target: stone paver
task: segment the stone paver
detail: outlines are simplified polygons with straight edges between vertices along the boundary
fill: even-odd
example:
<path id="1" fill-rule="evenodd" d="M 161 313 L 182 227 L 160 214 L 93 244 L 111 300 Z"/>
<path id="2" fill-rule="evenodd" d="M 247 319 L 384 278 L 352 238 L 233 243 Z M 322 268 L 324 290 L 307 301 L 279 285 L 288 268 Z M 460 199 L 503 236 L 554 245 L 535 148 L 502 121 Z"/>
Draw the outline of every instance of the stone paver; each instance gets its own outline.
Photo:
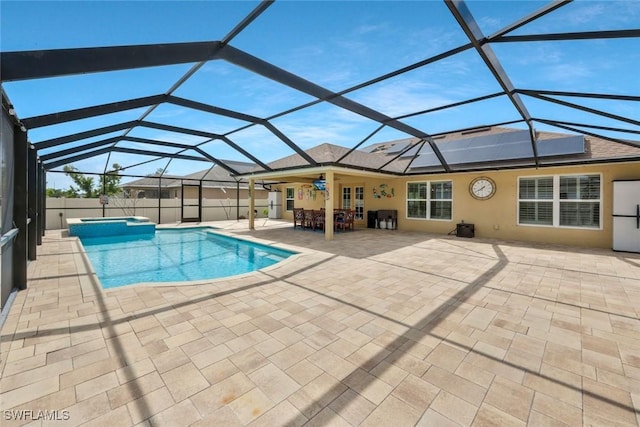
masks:
<path id="1" fill-rule="evenodd" d="M 270 220 L 249 232 L 246 221 L 216 222 L 222 233 L 298 251 L 297 256 L 255 273 L 218 280 L 163 286 L 132 286 L 104 291 L 89 269 L 77 241 L 57 231 L 47 233 L 38 249 L 38 259 L 28 265 L 28 289 L 18 293 L 0 333 L 0 407 L 3 426 L 32 425 L 208 425 L 243 426 L 361 425 L 368 426 L 621 425 L 640 426 L 640 255 L 604 250 L 453 237 L 401 231 L 360 230 L 335 234 L 335 240 L 326 242 L 320 233 L 293 229 L 284 221 Z"/>

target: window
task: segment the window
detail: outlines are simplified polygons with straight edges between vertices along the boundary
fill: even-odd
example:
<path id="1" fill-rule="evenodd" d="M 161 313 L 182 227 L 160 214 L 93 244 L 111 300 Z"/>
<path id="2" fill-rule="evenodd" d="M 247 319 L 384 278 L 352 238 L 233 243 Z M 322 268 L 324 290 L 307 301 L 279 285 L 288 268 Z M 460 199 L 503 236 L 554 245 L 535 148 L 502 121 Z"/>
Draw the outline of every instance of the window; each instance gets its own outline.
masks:
<path id="1" fill-rule="evenodd" d="M 452 220 L 452 181 L 438 181 L 436 182 L 413 182 L 407 184 L 407 218 L 425 219 Z"/>
<path id="2" fill-rule="evenodd" d="M 344 187 L 342 190 L 342 209 L 351 209 L 351 188 L 349 187 Z"/>
<path id="3" fill-rule="evenodd" d="M 129 198 L 137 198 L 142 199 L 144 198 L 149 199 L 158 199 L 158 190 L 131 190 L 133 189 L 124 191 L 125 196 Z M 169 199 L 171 195 L 169 190 L 161 190 L 160 195 L 160 199 Z"/>
<path id="4" fill-rule="evenodd" d="M 556 227 L 571 227 L 600 228 L 601 220 L 601 175 L 554 175 L 556 176 L 519 178 L 519 189 L 518 214 L 519 224 L 528 225 L 542 225 Z"/>
<path id="5" fill-rule="evenodd" d="M 559 213 L 559 226 L 586 227 L 600 228 L 600 175 L 580 175 L 578 176 L 561 176 L 559 179 L 560 192 Z"/>
<path id="6" fill-rule="evenodd" d="M 553 225 L 553 177 L 540 177 L 538 178 L 521 178 L 519 189 L 519 220 L 520 224 L 528 224 Z"/>
<path id="7" fill-rule="evenodd" d="M 429 217 L 432 219 L 452 219 L 452 185 L 450 181 L 445 182 L 438 182 L 430 183 L 430 213 Z"/>
<path id="8" fill-rule="evenodd" d="M 354 187 L 355 195 L 355 202 L 354 209 L 355 213 L 354 220 L 360 220 L 364 219 L 364 187 L 360 186 L 356 186 L 358 187 Z"/>
<path id="9" fill-rule="evenodd" d="M 292 187 L 287 187 L 286 190 L 286 210 L 291 212 L 294 208 L 295 193 L 295 189 Z"/>

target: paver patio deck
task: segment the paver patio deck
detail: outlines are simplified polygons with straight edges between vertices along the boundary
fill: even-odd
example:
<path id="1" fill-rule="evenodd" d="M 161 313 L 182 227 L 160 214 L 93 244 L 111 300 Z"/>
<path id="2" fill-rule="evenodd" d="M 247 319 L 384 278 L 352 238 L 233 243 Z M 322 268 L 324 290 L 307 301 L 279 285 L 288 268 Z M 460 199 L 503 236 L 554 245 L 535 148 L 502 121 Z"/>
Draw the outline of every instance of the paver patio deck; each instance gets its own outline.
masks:
<path id="1" fill-rule="evenodd" d="M 38 250 L 38 259 L 28 265 L 29 289 L 18 293 L 1 332 L 0 404 L 3 427 L 17 425 L 158 425 L 277 426 L 362 425 L 367 426 L 640 425 L 640 255 L 597 250 L 383 230 L 362 230 L 336 234 L 334 241 L 325 241 L 320 233 L 292 229 L 288 223 L 271 220 L 248 232 L 245 221 L 216 223 L 226 233 L 298 250 L 300 254 L 260 272 L 196 285 L 134 286 L 104 291 L 90 271 L 76 239 L 61 237 L 61 232 L 48 232 Z"/>

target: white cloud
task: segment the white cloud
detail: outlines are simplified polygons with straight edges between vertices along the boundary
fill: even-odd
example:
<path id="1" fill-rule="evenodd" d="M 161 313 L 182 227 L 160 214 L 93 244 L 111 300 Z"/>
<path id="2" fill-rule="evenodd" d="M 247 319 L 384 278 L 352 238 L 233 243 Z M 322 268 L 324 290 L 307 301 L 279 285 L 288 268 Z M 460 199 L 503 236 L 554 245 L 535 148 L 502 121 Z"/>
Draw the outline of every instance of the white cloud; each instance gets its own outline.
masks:
<path id="1" fill-rule="evenodd" d="M 223 76 L 231 75 L 233 72 L 234 66 L 231 64 L 221 60 L 215 60 L 206 63 L 199 71 L 200 72 L 208 73 Z"/>
<path id="2" fill-rule="evenodd" d="M 436 85 L 430 84 L 420 80 L 414 79 L 403 78 L 392 81 L 381 83 L 362 91 L 364 92 L 352 98 L 363 104 L 380 111 L 389 116 L 394 117 L 455 102 L 453 99 L 443 94 L 441 89 Z"/>
<path id="3" fill-rule="evenodd" d="M 360 36 L 368 34 L 374 32 L 388 31 L 391 29 L 387 23 L 381 23 L 379 24 L 363 24 L 358 26 L 353 30 L 353 34 Z"/>
<path id="4" fill-rule="evenodd" d="M 205 138 L 197 136 L 187 134 L 170 132 L 161 131 L 157 131 L 152 133 L 151 139 L 192 145 L 199 143 L 205 140 Z"/>
<path id="5" fill-rule="evenodd" d="M 612 23 L 623 24 L 626 28 L 630 23 L 632 27 L 637 27 L 637 21 L 640 14 L 640 2 L 624 0 L 622 1 L 588 1 L 574 2 L 562 8 L 559 14 L 552 16 L 548 22 L 555 22 L 552 31 L 557 31 L 559 24 L 564 31 L 568 28 L 583 30 L 612 29 Z"/>
<path id="6" fill-rule="evenodd" d="M 638 17 L 640 17 L 640 2 L 636 1 L 624 1 L 617 3 L 620 12 L 614 15 L 623 22 L 631 22 L 635 23 L 637 28 Z"/>
<path id="7" fill-rule="evenodd" d="M 543 74 L 550 80 L 556 82 L 568 82 L 572 83 L 579 79 L 587 78 L 592 76 L 591 66 L 583 64 L 573 64 L 566 63 L 562 64 L 557 64 L 547 67 Z"/>
<path id="8" fill-rule="evenodd" d="M 489 35 L 489 34 L 494 32 L 498 29 L 503 27 L 502 20 L 494 16 L 483 16 L 477 19 L 478 25 L 485 35 Z"/>
<path id="9" fill-rule="evenodd" d="M 280 118 L 273 124 L 302 149 L 306 149 L 324 143 L 348 146 L 353 146 L 375 128 L 376 124 L 367 119 L 353 113 L 327 105 L 321 105 L 311 109 Z"/>
<path id="10" fill-rule="evenodd" d="M 605 14 L 606 10 L 605 5 L 600 3 L 594 3 L 586 2 L 588 3 L 577 4 L 572 8 L 571 13 L 566 15 L 566 19 L 573 25 L 581 25 L 593 22 L 600 19 Z"/>
<path id="11" fill-rule="evenodd" d="M 508 59 L 513 59 L 518 65 L 529 66 L 529 65 L 542 64 L 559 63 L 564 56 L 562 51 L 556 47 L 548 45 L 534 45 L 532 46 L 527 46 L 525 53 L 519 52 L 514 55 L 509 55 Z"/>

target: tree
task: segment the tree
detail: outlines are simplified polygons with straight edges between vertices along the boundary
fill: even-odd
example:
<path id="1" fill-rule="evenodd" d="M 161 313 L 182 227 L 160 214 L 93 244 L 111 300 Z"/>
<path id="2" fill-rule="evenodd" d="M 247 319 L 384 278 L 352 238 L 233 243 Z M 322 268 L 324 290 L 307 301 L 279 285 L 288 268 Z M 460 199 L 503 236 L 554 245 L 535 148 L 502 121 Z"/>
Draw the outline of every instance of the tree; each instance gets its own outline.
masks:
<path id="1" fill-rule="evenodd" d="M 63 167 L 65 174 L 71 178 L 77 187 L 71 186 L 66 192 L 66 197 L 79 197 L 94 198 L 103 193 L 103 187 L 93 179 L 95 177 L 88 177 L 78 171 L 78 169 L 72 165 L 67 165 Z M 119 171 L 123 169 L 119 164 L 115 163 L 112 166 L 112 171 L 103 176 L 104 194 L 113 195 L 120 192 L 120 182 L 122 177 L 119 175 Z"/>
<path id="2" fill-rule="evenodd" d="M 70 186 L 70 191 L 75 194 L 75 197 L 79 197 L 83 196 L 89 198 L 97 196 L 97 192 L 95 192 L 94 185 L 94 177 L 87 177 L 83 174 L 79 172 L 77 168 L 72 165 L 65 165 L 63 169 L 66 175 L 70 177 L 77 186 L 78 188 Z"/>
<path id="3" fill-rule="evenodd" d="M 119 171 L 124 170 L 119 164 L 115 163 L 112 166 L 112 171 L 108 172 L 104 177 L 104 194 L 111 196 L 117 194 L 121 191 L 120 184 L 122 178 L 119 174 Z"/>
<path id="4" fill-rule="evenodd" d="M 66 190 L 51 188 L 47 188 L 46 191 L 46 195 L 47 197 L 56 198 L 66 197 L 70 198 L 77 197 L 77 195 L 68 189 Z"/>

